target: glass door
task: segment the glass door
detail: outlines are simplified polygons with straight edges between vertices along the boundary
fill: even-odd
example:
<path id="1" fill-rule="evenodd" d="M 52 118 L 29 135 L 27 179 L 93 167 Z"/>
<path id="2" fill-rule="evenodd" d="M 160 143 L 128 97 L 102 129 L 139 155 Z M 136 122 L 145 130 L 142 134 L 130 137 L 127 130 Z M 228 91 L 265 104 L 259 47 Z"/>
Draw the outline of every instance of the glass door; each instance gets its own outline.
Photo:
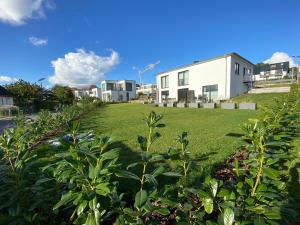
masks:
<path id="1" fill-rule="evenodd" d="M 202 91 L 203 89 L 203 96 L 205 96 L 208 102 L 215 102 L 217 100 L 218 96 L 218 85 L 209 85 L 207 86 L 203 86 Z"/>

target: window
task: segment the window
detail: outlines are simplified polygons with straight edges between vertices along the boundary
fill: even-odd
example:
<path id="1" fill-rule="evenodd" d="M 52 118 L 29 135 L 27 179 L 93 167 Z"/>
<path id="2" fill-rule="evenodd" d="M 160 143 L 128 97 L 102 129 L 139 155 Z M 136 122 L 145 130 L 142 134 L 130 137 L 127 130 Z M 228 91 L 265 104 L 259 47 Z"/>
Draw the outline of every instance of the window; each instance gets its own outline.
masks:
<path id="1" fill-rule="evenodd" d="M 250 76 L 251 72 L 251 69 L 248 69 L 248 73 Z"/>
<path id="2" fill-rule="evenodd" d="M 240 70 L 240 66 L 239 63 L 235 63 L 235 74 L 239 75 Z"/>
<path id="3" fill-rule="evenodd" d="M 130 83 L 126 82 L 126 91 L 132 91 L 132 85 L 133 87 L 132 83 Z"/>
<path id="4" fill-rule="evenodd" d="M 218 96 L 218 85 L 216 84 L 217 85 L 213 85 L 203 86 L 202 88 L 203 96 L 207 98 L 205 99 L 209 102 L 213 102 L 217 100 Z"/>
<path id="5" fill-rule="evenodd" d="M 182 71 L 184 72 L 179 72 L 178 75 L 178 86 L 181 86 L 188 85 L 189 81 L 189 71 Z"/>
<path id="6" fill-rule="evenodd" d="M 102 85 L 102 91 L 106 91 L 106 86 L 104 82 Z"/>
<path id="7" fill-rule="evenodd" d="M 161 88 L 168 88 L 169 86 L 169 76 L 165 76 L 161 77 Z"/>
<path id="8" fill-rule="evenodd" d="M 246 73 L 246 68 L 244 66 L 243 70 L 243 74 L 245 77 Z"/>
<path id="9" fill-rule="evenodd" d="M 162 91 L 161 93 L 161 97 L 162 101 L 167 100 L 169 96 L 169 91 Z"/>
<path id="10" fill-rule="evenodd" d="M 106 83 L 106 90 L 114 90 L 114 88 L 115 84 L 113 83 Z"/>

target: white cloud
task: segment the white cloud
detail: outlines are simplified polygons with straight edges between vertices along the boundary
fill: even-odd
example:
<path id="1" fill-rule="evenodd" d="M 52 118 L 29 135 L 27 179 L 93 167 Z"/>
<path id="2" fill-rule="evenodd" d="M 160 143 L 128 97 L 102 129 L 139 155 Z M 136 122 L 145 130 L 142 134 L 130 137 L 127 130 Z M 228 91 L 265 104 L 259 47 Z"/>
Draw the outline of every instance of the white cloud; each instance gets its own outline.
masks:
<path id="1" fill-rule="evenodd" d="M 30 37 L 29 40 L 30 43 L 37 47 L 43 46 L 47 45 L 48 41 L 49 40 L 35 37 Z"/>
<path id="2" fill-rule="evenodd" d="M 119 54 L 112 50 L 110 56 L 102 56 L 98 55 L 91 51 L 87 52 L 83 49 L 79 49 L 75 52 L 70 52 L 66 54 L 63 58 L 59 58 L 51 62 L 54 69 L 54 75 L 49 78 L 50 83 L 54 84 L 67 85 L 73 87 L 84 87 L 101 82 L 104 78 L 106 73 L 113 69 L 120 61 Z"/>
<path id="3" fill-rule="evenodd" d="M 290 57 L 287 53 L 283 52 L 275 52 L 272 56 L 272 57 L 264 61 L 264 63 L 272 64 L 273 63 L 287 62 L 288 60 L 290 63 L 290 67 L 292 67 L 296 66 L 296 65 L 292 57 Z"/>
<path id="4" fill-rule="evenodd" d="M 45 17 L 45 12 L 44 12 L 46 8 L 49 9 L 54 8 L 54 4 L 53 0 L 1 0 L 0 3 L 0 20 L 7 23 L 14 25 L 23 25 L 28 19 L 41 18 Z"/>
<path id="5" fill-rule="evenodd" d="M 10 83 L 15 82 L 19 79 L 13 78 L 8 76 L 0 75 L 0 83 Z"/>

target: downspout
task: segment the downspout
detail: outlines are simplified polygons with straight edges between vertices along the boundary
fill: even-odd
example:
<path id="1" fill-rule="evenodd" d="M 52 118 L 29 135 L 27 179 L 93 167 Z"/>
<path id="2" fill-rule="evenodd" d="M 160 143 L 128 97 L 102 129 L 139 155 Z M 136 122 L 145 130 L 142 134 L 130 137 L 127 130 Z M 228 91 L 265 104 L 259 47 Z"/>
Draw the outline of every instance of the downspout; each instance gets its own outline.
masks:
<path id="1" fill-rule="evenodd" d="M 225 72 L 226 76 L 225 81 L 225 99 L 227 99 L 227 75 L 228 77 L 227 70 L 227 56 L 228 58 L 227 54 L 225 58 L 226 63 L 225 68 L 226 71 Z"/>

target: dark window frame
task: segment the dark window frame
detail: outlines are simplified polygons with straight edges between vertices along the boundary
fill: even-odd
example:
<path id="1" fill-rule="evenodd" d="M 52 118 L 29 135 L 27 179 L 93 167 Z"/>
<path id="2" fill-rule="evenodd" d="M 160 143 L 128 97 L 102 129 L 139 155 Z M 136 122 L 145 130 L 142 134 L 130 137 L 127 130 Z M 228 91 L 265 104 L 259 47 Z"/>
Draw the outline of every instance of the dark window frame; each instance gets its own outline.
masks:
<path id="1" fill-rule="evenodd" d="M 235 71 L 235 74 L 238 75 L 240 74 L 240 64 L 236 62 L 234 67 Z"/>
<path id="2" fill-rule="evenodd" d="M 162 89 L 169 88 L 169 75 L 164 75 L 166 76 L 162 76 L 161 79 L 161 87 Z M 167 81 L 168 79 L 168 83 Z"/>
<path id="3" fill-rule="evenodd" d="M 178 72 L 178 86 L 184 86 L 189 85 L 189 70 L 185 70 L 185 71 Z M 183 75 L 183 78 L 181 79 L 180 80 L 180 75 Z M 186 78 L 187 75 L 187 80 Z"/>

